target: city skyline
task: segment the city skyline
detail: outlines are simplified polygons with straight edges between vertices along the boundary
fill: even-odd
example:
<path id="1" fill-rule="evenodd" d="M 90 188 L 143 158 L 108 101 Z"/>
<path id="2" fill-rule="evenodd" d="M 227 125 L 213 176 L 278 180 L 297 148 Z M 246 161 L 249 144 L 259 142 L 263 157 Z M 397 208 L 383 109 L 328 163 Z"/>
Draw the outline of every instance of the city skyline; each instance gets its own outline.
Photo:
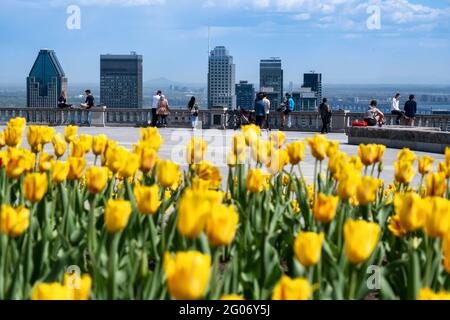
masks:
<path id="1" fill-rule="evenodd" d="M 244 79 L 258 84 L 258 60 L 277 55 L 283 60 L 286 82 L 301 83 L 301 75 L 309 70 L 318 70 L 327 75 L 326 84 L 450 84 L 450 65 L 447 58 L 450 54 L 450 5 L 449 1 L 409 0 L 364 1 L 354 0 L 323 0 L 319 1 L 301 0 L 184 1 L 165 0 L 51 1 L 5 0 L 0 3 L 0 40 L 3 45 L 0 67 L 2 84 L 18 84 L 31 67 L 34 53 L 45 46 L 54 49 L 65 66 L 65 72 L 71 76 L 71 83 L 95 83 L 99 78 L 98 55 L 107 52 L 125 53 L 136 51 L 145 56 L 148 62 L 144 67 L 145 81 L 162 77 L 186 83 L 206 84 L 208 35 L 210 25 L 211 47 L 224 44 L 233 54 L 236 66 L 236 79 Z M 66 10 L 71 4 L 78 5 L 81 15 L 81 29 L 69 30 L 66 25 L 70 15 Z M 372 30 L 367 28 L 368 8 L 378 5 L 381 11 L 381 28 Z M 134 19 L 120 19 L 124 14 Z M 106 23 L 117 20 L 121 23 Z"/>

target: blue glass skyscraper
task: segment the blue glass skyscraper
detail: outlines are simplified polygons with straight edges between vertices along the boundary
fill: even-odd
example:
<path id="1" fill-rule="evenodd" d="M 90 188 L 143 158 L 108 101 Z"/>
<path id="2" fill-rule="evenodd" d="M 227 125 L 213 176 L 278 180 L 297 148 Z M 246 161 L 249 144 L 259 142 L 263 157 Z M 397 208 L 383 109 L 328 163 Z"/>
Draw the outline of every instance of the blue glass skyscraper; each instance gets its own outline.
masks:
<path id="1" fill-rule="evenodd" d="M 67 91 L 67 79 L 54 51 L 46 49 L 41 49 L 27 79 L 27 106 L 34 108 L 56 108 L 58 103 L 58 97 L 62 91 Z"/>

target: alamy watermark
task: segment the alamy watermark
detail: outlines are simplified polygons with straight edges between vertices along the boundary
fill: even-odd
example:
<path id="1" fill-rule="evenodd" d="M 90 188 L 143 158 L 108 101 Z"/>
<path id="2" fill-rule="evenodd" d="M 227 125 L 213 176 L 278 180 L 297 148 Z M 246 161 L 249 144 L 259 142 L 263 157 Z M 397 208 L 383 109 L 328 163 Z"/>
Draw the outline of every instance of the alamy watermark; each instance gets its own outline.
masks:
<path id="1" fill-rule="evenodd" d="M 66 26 L 68 30 L 77 30 L 81 29 L 81 10 L 79 6 L 77 5 L 69 5 L 66 10 L 66 13 L 69 15 L 66 21 Z"/>
<path id="2" fill-rule="evenodd" d="M 75 265 L 72 265 L 68 267 L 67 266 L 66 273 L 70 275 L 66 284 L 70 289 L 80 289 L 81 287 L 81 270 L 79 266 Z"/>
<path id="3" fill-rule="evenodd" d="M 380 30 L 381 28 L 381 9 L 379 6 L 375 5 L 370 5 L 369 7 L 368 5 L 366 12 L 369 16 L 366 21 L 366 25 L 369 30 Z"/>

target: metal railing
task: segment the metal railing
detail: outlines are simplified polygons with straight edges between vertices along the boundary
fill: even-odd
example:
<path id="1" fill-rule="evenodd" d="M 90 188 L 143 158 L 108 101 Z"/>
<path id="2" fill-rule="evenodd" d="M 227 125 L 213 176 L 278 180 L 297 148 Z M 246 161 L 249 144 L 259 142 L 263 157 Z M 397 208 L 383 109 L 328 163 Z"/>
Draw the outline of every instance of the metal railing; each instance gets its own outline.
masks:
<path id="1" fill-rule="evenodd" d="M 101 107 L 97 107 L 90 110 L 75 109 L 71 110 L 66 110 L 43 108 L 0 108 L 0 124 L 5 125 L 10 118 L 24 117 L 28 123 L 55 126 L 70 124 L 78 125 L 105 126 L 142 126 L 151 123 L 151 109 L 134 109 L 126 108 L 120 109 Z M 291 117 L 292 127 L 287 130 L 298 131 L 309 131 L 313 132 L 320 131 L 322 125 L 320 117 L 317 112 L 292 112 Z M 226 128 L 228 114 L 219 108 L 210 110 L 200 110 L 198 121 L 203 128 L 215 128 L 222 129 Z M 340 111 L 334 111 L 331 122 L 331 131 L 336 132 L 345 132 L 346 128 L 350 127 L 353 121 L 364 119 L 364 113 L 359 113 Z M 443 131 L 450 131 L 450 115 L 417 115 L 414 126 L 419 127 L 439 128 Z M 169 127 L 186 128 L 190 127 L 191 113 L 187 110 L 173 109 L 168 119 Z M 277 112 L 272 112 L 269 117 L 270 127 L 274 129 L 281 128 L 281 115 Z M 396 116 L 386 113 L 386 125 L 395 125 Z"/>

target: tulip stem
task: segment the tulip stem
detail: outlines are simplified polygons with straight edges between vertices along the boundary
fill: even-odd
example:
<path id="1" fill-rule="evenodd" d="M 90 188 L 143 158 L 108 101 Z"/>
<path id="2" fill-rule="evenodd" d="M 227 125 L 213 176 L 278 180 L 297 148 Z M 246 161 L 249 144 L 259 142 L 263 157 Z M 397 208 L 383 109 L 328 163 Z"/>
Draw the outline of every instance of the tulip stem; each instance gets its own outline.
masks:
<path id="1" fill-rule="evenodd" d="M 316 158 L 314 169 L 314 193 L 316 199 L 317 193 L 317 173 L 318 161 Z"/>
<path id="2" fill-rule="evenodd" d="M 351 265 L 350 266 L 350 280 L 349 289 L 348 300 L 354 300 L 355 298 L 355 294 L 357 282 L 357 271 L 355 266 Z"/>
<path id="3" fill-rule="evenodd" d="M 95 216 L 95 208 L 97 200 L 97 195 L 94 195 L 94 197 L 92 201 L 91 200 L 91 205 L 89 214 L 88 229 L 88 249 L 93 259 L 95 251 L 96 234 L 95 225 L 96 221 Z"/>
<path id="4" fill-rule="evenodd" d="M 116 296 L 116 269 L 117 251 L 120 238 L 120 234 L 114 234 L 113 237 L 110 248 L 109 261 L 108 269 L 109 269 L 108 295 L 108 299 L 110 300 L 114 300 Z"/>

